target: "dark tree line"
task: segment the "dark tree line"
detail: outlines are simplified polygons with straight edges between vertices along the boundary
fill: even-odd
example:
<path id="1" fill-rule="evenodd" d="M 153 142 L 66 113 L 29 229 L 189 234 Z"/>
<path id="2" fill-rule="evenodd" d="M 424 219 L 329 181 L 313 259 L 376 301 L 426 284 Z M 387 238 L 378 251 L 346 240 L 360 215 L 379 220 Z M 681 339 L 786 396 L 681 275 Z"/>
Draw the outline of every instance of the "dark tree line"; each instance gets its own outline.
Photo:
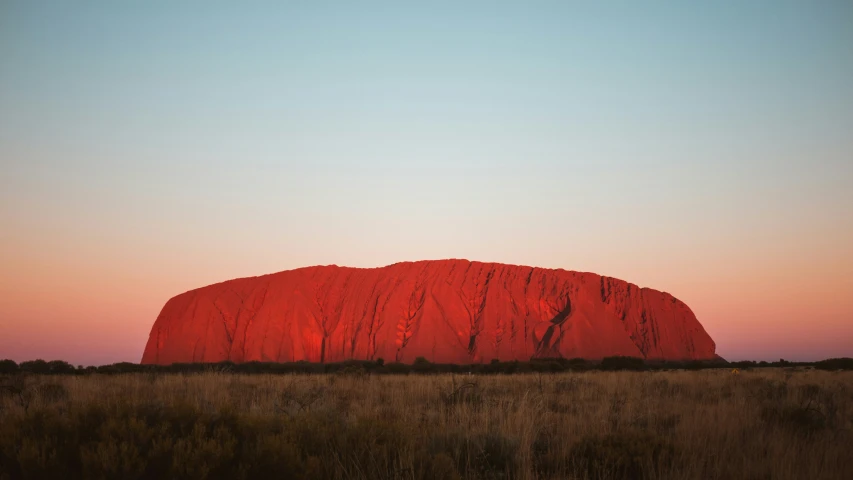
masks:
<path id="1" fill-rule="evenodd" d="M 392 374 L 425 374 L 440 373 L 475 374 L 552 373 L 571 371 L 644 371 L 668 370 L 738 369 L 743 370 L 774 367 L 808 367 L 824 370 L 853 370 L 853 358 L 836 358 L 813 362 L 789 362 L 781 359 L 777 362 L 755 361 L 727 362 L 723 360 L 714 361 L 654 362 L 632 357 L 607 357 L 600 361 L 558 358 L 503 362 L 498 360 L 482 364 L 449 364 L 433 363 L 420 356 L 411 364 L 397 362 L 385 363 L 382 358 L 375 360 L 353 360 L 335 363 L 313 363 L 304 361 L 287 363 L 259 362 L 179 363 L 168 365 L 144 365 L 127 362 L 98 366 L 74 366 L 62 360 L 47 361 L 41 360 L 26 361 L 19 364 L 11 360 L 0 360 L 0 374 L 13 374 L 22 373 L 46 375 L 122 374 L 133 373 L 224 373 L 247 374 L 288 374 L 292 373 L 313 374 L 347 373 Z"/>

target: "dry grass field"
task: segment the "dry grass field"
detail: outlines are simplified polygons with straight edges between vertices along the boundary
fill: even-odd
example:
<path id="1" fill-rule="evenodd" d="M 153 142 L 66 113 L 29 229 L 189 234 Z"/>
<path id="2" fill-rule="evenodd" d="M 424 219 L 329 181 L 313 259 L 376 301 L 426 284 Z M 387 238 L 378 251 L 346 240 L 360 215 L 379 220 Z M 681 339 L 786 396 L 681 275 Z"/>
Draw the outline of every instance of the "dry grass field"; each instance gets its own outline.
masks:
<path id="1" fill-rule="evenodd" d="M 848 479 L 853 478 L 853 373 L 773 368 L 740 372 L 720 371 L 600 372 L 479 376 L 455 375 L 366 375 L 355 372 L 332 375 L 138 374 L 66 376 L 17 376 L 0 379 L 4 392 L 0 402 L 0 479 L 68 478 L 127 479 L 151 478 L 474 479 Z"/>

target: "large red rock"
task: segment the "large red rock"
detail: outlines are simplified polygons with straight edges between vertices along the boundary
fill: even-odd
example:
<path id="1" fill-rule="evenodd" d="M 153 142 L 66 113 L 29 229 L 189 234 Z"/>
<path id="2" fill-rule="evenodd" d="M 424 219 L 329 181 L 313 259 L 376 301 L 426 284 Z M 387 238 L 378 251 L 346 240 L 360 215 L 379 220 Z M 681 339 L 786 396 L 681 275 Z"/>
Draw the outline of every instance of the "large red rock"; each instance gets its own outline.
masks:
<path id="1" fill-rule="evenodd" d="M 262 361 L 289 362 L 293 361 L 332 362 L 348 359 L 378 359 L 409 362 L 421 356 L 438 363 L 468 363 L 548 357 L 597 359 L 617 355 L 674 360 L 715 358 L 715 344 L 686 305 L 669 294 L 590 273 L 458 260 L 403 262 L 380 268 L 367 269 L 326 266 L 304 268 L 257 277 L 236 279 L 186 292 L 168 300 L 153 326 L 141 363 L 168 364 L 177 362 Z"/>

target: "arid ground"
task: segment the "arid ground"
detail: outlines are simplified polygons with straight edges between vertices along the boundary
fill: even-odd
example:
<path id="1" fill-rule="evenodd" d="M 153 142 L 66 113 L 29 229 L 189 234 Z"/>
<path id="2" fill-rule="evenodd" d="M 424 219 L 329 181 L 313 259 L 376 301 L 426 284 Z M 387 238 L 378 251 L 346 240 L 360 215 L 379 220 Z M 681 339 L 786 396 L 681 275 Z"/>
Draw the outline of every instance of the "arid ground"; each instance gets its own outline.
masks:
<path id="1" fill-rule="evenodd" d="M 723 369 L 697 371 L 541 373 L 506 375 L 367 375 L 358 371 L 327 375 L 145 374 L 58 376 L 18 375 L 0 379 L 4 386 L 0 407 L 0 479 L 104 478 L 182 478 L 429 479 L 475 478 L 552 479 L 850 479 L 853 469 L 853 372 L 775 368 L 734 372 Z"/>

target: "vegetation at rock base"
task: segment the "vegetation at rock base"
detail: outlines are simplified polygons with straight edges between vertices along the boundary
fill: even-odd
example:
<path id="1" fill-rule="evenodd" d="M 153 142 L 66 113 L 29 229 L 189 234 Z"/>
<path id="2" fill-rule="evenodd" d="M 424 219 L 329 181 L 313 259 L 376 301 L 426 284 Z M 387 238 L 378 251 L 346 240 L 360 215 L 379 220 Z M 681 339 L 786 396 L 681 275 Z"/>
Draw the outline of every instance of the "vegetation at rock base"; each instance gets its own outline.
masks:
<path id="1" fill-rule="evenodd" d="M 50 361 L 38 360 L 22 362 L 20 365 L 11 360 L 0 360 L 0 375 L 22 373 L 54 375 L 150 373 L 186 373 L 281 374 L 316 374 L 350 372 L 357 370 L 369 374 L 381 375 L 386 374 L 507 374 L 539 372 L 544 373 L 597 371 L 647 371 L 731 369 L 743 370 L 767 368 L 783 368 L 805 367 L 831 371 L 844 370 L 853 370 L 853 358 L 837 358 L 814 362 L 788 362 L 781 358 L 778 362 L 754 361 L 727 362 L 721 359 L 713 361 L 645 361 L 639 358 L 616 356 L 596 361 L 582 359 L 548 358 L 533 358 L 528 361 L 510 361 L 504 362 L 494 359 L 488 363 L 462 364 L 446 364 L 434 363 L 423 357 L 419 357 L 411 364 L 396 362 L 386 364 L 381 357 L 373 361 L 357 360 L 329 363 L 314 363 L 303 361 L 285 363 L 256 361 L 241 363 L 226 362 L 212 363 L 178 363 L 167 365 L 147 365 L 124 362 L 101 366 L 75 367 L 66 362 L 58 360 Z"/>
<path id="2" fill-rule="evenodd" d="M 302 479 L 674 479 L 701 478 L 846 479 L 853 470 L 853 372 L 794 368 L 744 369 L 738 376 L 725 369 L 694 371 L 547 371 L 508 375 L 476 375 L 444 373 L 424 375 L 373 375 L 362 365 L 350 364 L 329 375 L 238 373 L 223 368 L 192 373 L 94 373 L 86 375 L 61 375 L 6 369 L 0 377 L 0 479 L 150 479 L 283 478 Z"/>

